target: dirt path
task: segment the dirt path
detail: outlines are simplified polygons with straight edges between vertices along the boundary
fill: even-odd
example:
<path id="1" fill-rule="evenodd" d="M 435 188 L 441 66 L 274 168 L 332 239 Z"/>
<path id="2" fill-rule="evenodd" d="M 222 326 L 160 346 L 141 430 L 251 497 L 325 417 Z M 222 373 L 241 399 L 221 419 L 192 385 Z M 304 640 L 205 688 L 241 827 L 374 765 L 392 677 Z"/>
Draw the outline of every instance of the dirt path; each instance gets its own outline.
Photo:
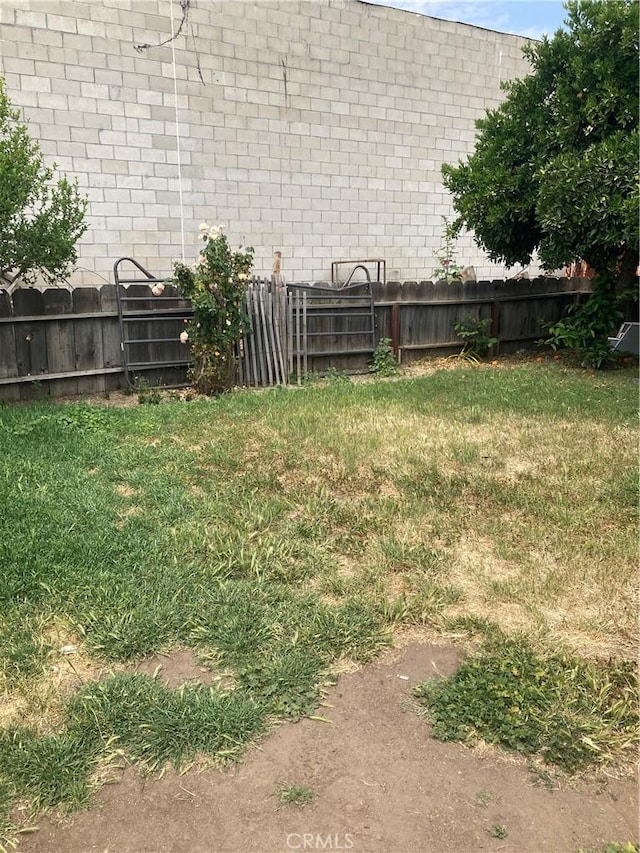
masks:
<path id="1" fill-rule="evenodd" d="M 33 853 L 227 853 L 286 853 L 305 850 L 352 850 L 356 853 L 466 853 L 477 851 L 557 851 L 600 850 L 607 841 L 638 841 L 636 781 L 610 779 L 606 785 L 581 779 L 554 791 L 536 783 L 524 760 L 507 757 L 495 750 L 476 751 L 430 738 L 427 722 L 410 710 L 411 688 L 432 673 L 450 674 L 458 664 L 458 651 L 451 647 L 413 643 L 358 671 L 342 676 L 327 698 L 333 707 L 321 711 L 333 724 L 309 720 L 281 726 L 247 754 L 242 763 L 229 769 L 166 775 L 162 780 L 147 781 L 127 770 L 119 783 L 102 788 L 91 811 L 78 814 L 61 826 L 42 820 L 39 831 L 23 839 L 19 849 Z M 307 786 L 315 795 L 311 805 L 278 807 L 276 792 L 281 785 Z"/>

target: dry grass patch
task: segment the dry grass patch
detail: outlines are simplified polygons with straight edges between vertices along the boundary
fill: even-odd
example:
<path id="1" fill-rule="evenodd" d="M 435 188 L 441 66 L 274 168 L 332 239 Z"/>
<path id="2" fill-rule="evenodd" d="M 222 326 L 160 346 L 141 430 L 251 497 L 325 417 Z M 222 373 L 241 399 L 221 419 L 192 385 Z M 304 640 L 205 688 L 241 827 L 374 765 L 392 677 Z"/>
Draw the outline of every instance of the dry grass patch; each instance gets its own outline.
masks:
<path id="1" fill-rule="evenodd" d="M 570 645 L 606 654 L 613 649 L 628 650 L 628 638 L 634 631 L 630 607 L 634 571 L 628 560 L 620 572 L 621 552 L 632 553 L 626 540 L 634 526 L 635 507 L 609 508 L 607 491 L 616 492 L 611 472 L 635 465 L 635 436 L 632 429 L 604 421 L 558 417 L 524 417 L 514 412 L 496 414 L 472 405 L 468 417 L 447 417 L 435 411 L 411 411 L 397 400 L 382 406 L 359 401 L 328 412 L 322 429 L 315 419 L 299 443 L 287 430 L 263 425 L 245 444 L 247 464 L 269 466 L 294 509 L 288 516 L 317 526 L 318 539 L 344 569 L 357 554 L 357 569 L 347 574 L 339 569 L 336 580 L 328 584 L 332 592 L 362 589 L 367 578 L 370 593 L 392 600 L 416 587 L 416 575 L 430 575 L 428 550 L 440 551 L 445 566 L 437 581 L 459 591 L 460 600 L 442 611 L 447 617 L 462 615 L 492 620 L 509 632 L 560 632 Z M 596 613 L 601 627 L 584 630 Z M 605 616 L 611 608 L 617 613 L 617 624 Z M 326 590 L 328 583 L 314 582 L 314 588 Z"/>
<path id="2" fill-rule="evenodd" d="M 43 640 L 51 648 L 40 673 L 35 677 L 19 681 L 13 689 L 0 696 L 0 726 L 7 728 L 14 726 L 29 726 L 40 735 L 50 734 L 58 730 L 64 721 L 63 708 L 68 699 L 86 684 L 100 680 L 107 671 L 103 663 L 98 662 L 87 653 L 81 640 L 68 625 L 56 620 L 43 632 Z"/>
<path id="3" fill-rule="evenodd" d="M 114 491 L 121 497 L 128 498 L 139 495 L 139 490 L 127 484 L 118 484 L 114 487 Z"/>

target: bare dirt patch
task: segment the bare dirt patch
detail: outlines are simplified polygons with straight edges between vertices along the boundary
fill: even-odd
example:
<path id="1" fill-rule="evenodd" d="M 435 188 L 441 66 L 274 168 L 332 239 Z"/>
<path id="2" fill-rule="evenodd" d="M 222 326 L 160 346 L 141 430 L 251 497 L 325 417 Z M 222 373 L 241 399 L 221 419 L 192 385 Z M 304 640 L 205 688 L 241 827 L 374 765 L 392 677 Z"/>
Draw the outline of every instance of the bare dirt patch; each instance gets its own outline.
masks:
<path id="1" fill-rule="evenodd" d="M 234 689 L 235 681 L 231 673 L 218 667 L 216 662 L 217 658 L 216 654 L 209 652 L 205 649 L 201 649 L 198 655 L 191 649 L 185 648 L 173 648 L 167 653 L 156 653 L 126 667 L 127 672 L 141 673 L 155 677 L 168 688 L 175 689 L 191 684 L 215 685 L 221 689 Z"/>
<path id="2" fill-rule="evenodd" d="M 58 825 L 43 819 L 39 831 L 21 841 L 21 848 L 32 853 L 143 853 L 277 853 L 303 849 L 304 836 L 314 839 L 315 849 L 347 849 L 377 853 L 468 853 L 484 850 L 517 853 L 601 848 L 607 842 L 637 840 L 637 785 L 633 779 L 582 779 L 557 783 L 554 790 L 537 783 L 524 760 L 487 747 L 479 751 L 431 739 L 427 722 L 413 711 L 412 688 L 428 676 L 451 674 L 459 664 L 458 648 L 412 641 L 362 669 L 343 675 L 330 691 L 321 713 L 332 723 L 309 720 L 279 726 L 238 765 L 179 774 L 169 772 L 161 780 L 146 780 L 129 768 L 118 782 L 99 791 L 93 808 Z M 292 785 L 307 787 L 315 795 L 311 804 L 302 809 L 294 806 L 278 807 L 277 790 Z M 186 664 L 177 679 L 192 671 L 192 663 L 179 655 L 174 661 Z M 491 834 L 495 827 L 503 827 L 507 834 L 500 839 Z"/>
<path id="3" fill-rule="evenodd" d="M 155 676 L 169 688 L 177 688 L 189 683 L 198 683 L 209 684 L 214 682 L 215 676 L 211 671 L 199 663 L 192 649 L 174 649 L 169 653 L 165 654 L 159 653 L 148 656 L 131 667 L 129 671 Z"/>

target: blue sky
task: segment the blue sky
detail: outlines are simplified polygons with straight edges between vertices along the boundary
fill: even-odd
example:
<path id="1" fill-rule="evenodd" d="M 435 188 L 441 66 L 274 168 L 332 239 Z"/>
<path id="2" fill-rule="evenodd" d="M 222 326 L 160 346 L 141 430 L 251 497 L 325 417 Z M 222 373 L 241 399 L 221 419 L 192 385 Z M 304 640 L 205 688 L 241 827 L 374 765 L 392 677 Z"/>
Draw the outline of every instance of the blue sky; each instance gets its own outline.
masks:
<path id="1" fill-rule="evenodd" d="M 538 39 L 544 34 L 551 36 L 562 26 L 566 11 L 562 3 L 557 0 L 366 0 L 381 5 L 405 9 L 431 16 L 475 25 L 489 29 Z"/>

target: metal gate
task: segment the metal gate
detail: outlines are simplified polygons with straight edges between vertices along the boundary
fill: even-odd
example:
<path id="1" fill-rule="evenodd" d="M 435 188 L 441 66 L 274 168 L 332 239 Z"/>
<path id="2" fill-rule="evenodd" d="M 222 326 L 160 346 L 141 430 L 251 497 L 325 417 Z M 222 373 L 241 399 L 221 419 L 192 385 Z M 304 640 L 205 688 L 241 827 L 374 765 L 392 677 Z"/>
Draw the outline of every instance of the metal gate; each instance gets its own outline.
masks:
<path id="1" fill-rule="evenodd" d="M 120 344 L 126 382 L 130 388 L 137 388 L 143 379 L 151 386 L 169 388 L 187 387 L 185 371 L 190 362 L 188 348 L 179 341 L 186 322 L 193 317 L 193 310 L 190 303 L 178 295 L 166 279 L 154 277 L 134 259 L 125 256 L 114 263 L 114 275 L 121 340 Z M 157 284 L 163 284 L 165 289 L 161 295 L 154 296 L 149 289 Z M 124 263 L 132 264 L 135 270 L 124 278 L 121 268 Z"/>
<path id="2" fill-rule="evenodd" d="M 321 287 L 299 284 L 288 284 L 288 336 L 289 376 L 295 376 L 298 383 L 309 374 L 310 365 L 315 373 L 336 367 L 353 369 L 353 356 L 360 356 L 360 367 L 366 371 L 367 357 L 373 354 L 376 345 L 374 304 L 371 282 L 367 282 L 340 288 Z"/>

